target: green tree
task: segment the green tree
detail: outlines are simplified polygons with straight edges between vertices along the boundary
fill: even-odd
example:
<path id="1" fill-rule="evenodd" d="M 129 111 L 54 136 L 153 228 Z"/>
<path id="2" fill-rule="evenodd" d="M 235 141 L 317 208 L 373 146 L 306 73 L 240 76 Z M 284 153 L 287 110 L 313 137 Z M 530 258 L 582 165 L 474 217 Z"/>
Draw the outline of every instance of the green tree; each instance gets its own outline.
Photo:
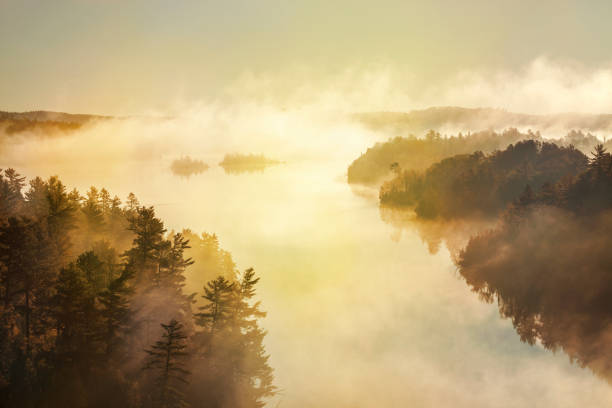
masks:
<path id="1" fill-rule="evenodd" d="M 187 378 L 190 374 L 186 368 L 186 360 L 188 356 L 186 341 L 187 337 L 183 331 L 183 325 L 173 318 L 168 324 L 161 324 L 163 331 L 161 340 L 156 341 L 146 352 L 149 356 L 144 368 L 153 372 L 155 389 L 154 392 L 153 405 L 156 407 L 165 408 L 184 407 L 188 406 L 183 394 L 182 389 L 188 383 Z"/>
<path id="2" fill-rule="evenodd" d="M 83 202 L 81 210 L 84 216 L 84 220 L 87 242 L 91 243 L 94 234 L 98 234 L 102 232 L 105 225 L 105 223 L 103 207 L 100 202 L 100 195 L 97 189 L 92 186 L 88 192 L 86 197 Z"/>
<path id="3" fill-rule="evenodd" d="M 202 297 L 206 302 L 204 305 L 199 307 L 200 312 L 195 314 L 196 323 L 205 329 L 212 338 L 216 330 L 226 325 L 232 317 L 232 309 L 235 293 L 234 288 L 234 284 L 221 275 L 218 278 L 212 281 L 208 282 L 204 289 L 204 293 Z"/>
<path id="4" fill-rule="evenodd" d="M 129 285 L 131 276 L 126 269 L 119 277 L 111 280 L 107 288 L 102 291 L 98 297 L 100 304 L 100 314 L 101 322 L 104 332 L 103 337 L 103 341 L 105 345 L 105 353 L 110 356 L 122 343 L 123 335 L 127 331 L 128 327 L 130 312 L 130 296 L 134 291 Z"/>
<path id="5" fill-rule="evenodd" d="M 129 265 L 135 269 L 136 277 L 138 282 L 145 280 L 151 281 L 158 272 L 159 266 L 159 256 L 160 250 L 164 244 L 164 234 L 166 231 L 161 220 L 155 217 L 155 213 L 153 207 L 143 207 L 137 208 L 132 216 L 130 216 L 128 229 L 134 234 L 133 247 L 125 253 Z"/>

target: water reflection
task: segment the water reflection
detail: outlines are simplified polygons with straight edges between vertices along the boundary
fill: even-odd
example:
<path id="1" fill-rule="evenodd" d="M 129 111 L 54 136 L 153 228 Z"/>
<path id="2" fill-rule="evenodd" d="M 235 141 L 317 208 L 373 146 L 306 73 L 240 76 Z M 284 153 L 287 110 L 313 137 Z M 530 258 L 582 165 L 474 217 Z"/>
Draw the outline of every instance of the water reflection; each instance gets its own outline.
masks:
<path id="1" fill-rule="evenodd" d="M 214 167 L 194 179 L 178 179 L 168 172 L 168 160 L 146 160 L 84 161 L 77 157 L 72 160 L 33 160 L 32 154 L 44 157 L 43 152 L 27 153 L 21 159 L 1 159 L 0 168 L 11 164 L 28 176 L 58 174 L 67 185 L 84 191 L 93 183 L 123 197 L 133 190 L 144 204 L 154 205 L 169 229 L 214 232 L 220 237 L 221 246 L 231 252 L 240 269 L 254 266 L 262 278 L 259 291 L 262 303 L 268 314 L 262 325 L 269 331 L 266 341 L 279 388 L 284 392 L 269 405 L 284 407 L 436 407 L 445 406 L 466 407 L 546 406 L 564 407 L 601 406 L 603 401 L 612 401 L 612 390 L 586 370 L 570 364 L 566 357 L 521 343 L 510 322 L 500 320 L 496 306 L 482 303 L 457 277 L 451 255 L 465 241 L 464 225 L 441 225 L 414 222 L 409 215 L 379 209 L 375 200 L 354 195 L 341 177 L 351 157 L 340 160 L 294 160 L 282 166 L 274 166 L 261 173 L 247 173 L 228 178 L 220 167 Z M 200 156 L 208 162 L 217 162 L 220 155 Z"/>
<path id="2" fill-rule="evenodd" d="M 207 170 L 208 170 L 209 166 L 201 160 L 193 159 L 189 156 L 182 156 L 181 158 L 173 160 L 170 168 L 173 173 L 178 176 L 188 178 L 193 175 L 197 175 L 202 173 Z"/>
<path id="3" fill-rule="evenodd" d="M 477 217 L 463 218 L 458 218 L 450 220 L 438 219 L 425 219 L 418 217 L 411 208 L 387 206 L 379 207 L 381 220 L 393 227 L 392 240 L 400 243 L 403 234 L 417 234 L 427 246 L 430 253 L 436 255 L 443 245 L 449 252 L 454 261 L 460 252 L 467 244 L 471 238 L 495 226 L 498 221 L 494 218 Z"/>

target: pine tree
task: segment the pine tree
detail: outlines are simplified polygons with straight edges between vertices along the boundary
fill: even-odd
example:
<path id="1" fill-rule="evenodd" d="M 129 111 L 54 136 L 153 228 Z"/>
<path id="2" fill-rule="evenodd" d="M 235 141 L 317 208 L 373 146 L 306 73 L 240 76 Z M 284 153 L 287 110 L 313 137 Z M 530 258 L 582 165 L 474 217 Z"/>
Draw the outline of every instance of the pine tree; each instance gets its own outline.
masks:
<path id="1" fill-rule="evenodd" d="M 87 240 L 90 242 L 94 234 L 101 233 L 105 224 L 103 208 L 100 202 L 100 196 L 98 190 L 92 186 L 88 192 L 81 209 L 84 216 L 86 235 Z"/>
<path id="2" fill-rule="evenodd" d="M 185 360 L 188 357 L 186 341 L 187 337 L 183 331 L 183 325 L 173 318 L 168 324 L 161 324 L 163 330 L 162 339 L 158 341 L 146 351 L 149 357 L 143 369 L 153 371 L 155 378 L 154 383 L 156 388 L 153 402 L 155 407 L 165 408 L 184 407 L 188 406 L 182 391 L 183 386 L 188 383 L 187 378 L 190 373 L 186 368 Z"/>
<path id="3" fill-rule="evenodd" d="M 139 209 L 140 205 L 139 201 L 135 195 L 134 193 L 130 192 L 127 198 L 126 207 L 126 211 L 131 214 L 136 212 Z"/>
<path id="4" fill-rule="evenodd" d="M 3 213 L 7 216 L 12 216 L 20 214 L 23 210 L 24 198 L 22 194 L 22 190 L 25 184 L 25 177 L 21 176 L 13 168 L 9 168 L 4 171 L 5 178 L 3 178 L 0 170 L 0 217 Z"/>
<path id="5" fill-rule="evenodd" d="M 54 265 L 53 252 L 49 250 L 52 244 L 49 238 L 44 224 L 25 218 L 9 218 L 5 225 L 0 226 L 0 261 L 3 265 L 1 279 L 3 303 L 5 308 L 14 308 L 20 317 L 18 323 L 20 335 L 23 339 L 25 355 L 28 359 L 32 355 L 34 331 L 39 329 L 39 322 L 36 313 L 36 305 L 45 302 L 50 290 Z"/>
<path id="6" fill-rule="evenodd" d="M 234 300 L 234 283 L 219 275 L 218 279 L 208 282 L 204 289 L 204 295 L 201 296 L 208 302 L 199 308 L 200 312 L 195 314 L 196 323 L 207 330 L 210 336 L 213 336 L 216 330 L 226 325 L 231 318 L 232 314 L 232 308 Z"/>
<path id="7" fill-rule="evenodd" d="M 236 288 L 235 305 L 235 321 L 236 328 L 234 332 L 238 337 L 233 360 L 232 376 L 235 380 L 235 390 L 233 394 L 236 399 L 231 406 L 247 408 L 264 407 L 266 398 L 275 395 L 277 389 L 273 384 L 273 371 L 268 362 L 269 357 L 265 352 L 263 342 L 266 332 L 259 327 L 257 319 L 265 317 L 267 313 L 260 311 L 260 302 L 251 303 L 256 293 L 255 285 L 259 282 L 259 278 L 255 278 L 254 268 L 248 268 L 242 275 Z"/>
<path id="8" fill-rule="evenodd" d="M 164 266 L 160 277 L 162 286 L 175 289 L 177 292 L 181 292 L 185 284 L 185 280 L 184 273 L 187 268 L 195 262 L 190 258 L 185 258 L 185 251 L 190 248 L 189 243 L 180 232 L 172 235 L 172 240 L 170 241 L 165 255 Z"/>
<path id="9" fill-rule="evenodd" d="M 110 207 L 106 216 L 106 222 L 107 228 L 106 230 L 108 239 L 112 239 L 115 243 L 117 249 L 124 248 L 129 245 L 132 238 L 131 233 L 128 229 L 129 224 L 128 223 L 127 214 L 121 207 L 121 200 L 116 196 L 114 196 L 110 203 Z"/>
<path id="10" fill-rule="evenodd" d="M 77 267 L 83 271 L 85 278 L 95 294 L 99 293 L 103 288 L 106 276 L 104 264 L 93 251 L 87 251 L 78 256 L 76 263 Z"/>
<path id="11" fill-rule="evenodd" d="M 128 262 L 135 270 L 137 282 L 153 279 L 159 268 L 159 252 L 164 243 L 163 236 L 166 231 L 161 220 L 155 217 L 155 213 L 153 207 L 138 207 L 135 212 L 129 219 L 129 225 L 128 229 L 134 233 L 133 247 L 125 253 Z"/>
<path id="12" fill-rule="evenodd" d="M 93 287 L 89 283 L 85 273 L 76 263 L 71 263 L 61 270 L 57 282 L 57 292 L 54 299 L 55 309 L 55 319 L 57 323 L 58 334 L 57 343 L 57 352 L 60 360 L 69 365 L 73 364 L 90 369 L 96 359 L 99 349 L 99 314 L 95 304 L 95 295 Z"/>
<path id="13" fill-rule="evenodd" d="M 49 202 L 47 198 L 48 189 L 46 182 L 39 177 L 37 177 L 29 181 L 30 186 L 25 195 L 27 212 L 32 217 L 37 219 L 42 217 L 46 217 L 49 211 Z"/>
<path id="14" fill-rule="evenodd" d="M 273 381 L 273 371 L 268 362 L 269 357 L 265 352 L 263 342 L 266 332 L 259 327 L 257 319 L 266 315 L 259 308 L 261 303 L 252 300 L 256 293 L 255 286 L 259 280 L 255 275 L 254 271 L 251 267 L 245 271 L 237 282 L 232 282 L 220 277 L 208 283 L 203 298 L 208 302 L 200 308 L 201 312 L 195 315 L 197 324 L 205 329 L 196 338 L 201 352 L 200 356 L 202 368 L 197 374 L 203 390 L 195 399 L 199 400 L 204 399 L 209 406 L 248 408 L 263 407 L 266 398 L 274 395 L 276 391 Z"/>
<path id="15" fill-rule="evenodd" d="M 66 188 L 57 176 L 52 176 L 47 183 L 47 197 L 48 207 L 47 222 L 50 236 L 55 243 L 55 248 L 58 254 L 58 258 L 63 261 L 67 256 L 70 245 L 70 238 L 69 231 L 75 228 L 75 213 L 77 209 L 76 204 L 69 196 L 66 192 Z"/>
<path id="16" fill-rule="evenodd" d="M 99 196 L 99 202 L 103 213 L 106 217 L 109 213 L 111 208 L 112 202 L 112 200 L 109 191 L 104 188 L 103 187 L 100 191 Z"/>
<path id="17" fill-rule="evenodd" d="M 111 280 L 107 288 L 100 293 L 98 297 L 100 304 L 100 311 L 101 323 L 104 331 L 103 340 L 105 344 L 105 353 L 108 355 L 112 354 L 122 344 L 122 334 L 127 330 L 130 311 L 129 305 L 130 301 L 130 296 L 133 291 L 128 284 L 131 277 L 128 271 L 124 271 L 118 278 Z"/>

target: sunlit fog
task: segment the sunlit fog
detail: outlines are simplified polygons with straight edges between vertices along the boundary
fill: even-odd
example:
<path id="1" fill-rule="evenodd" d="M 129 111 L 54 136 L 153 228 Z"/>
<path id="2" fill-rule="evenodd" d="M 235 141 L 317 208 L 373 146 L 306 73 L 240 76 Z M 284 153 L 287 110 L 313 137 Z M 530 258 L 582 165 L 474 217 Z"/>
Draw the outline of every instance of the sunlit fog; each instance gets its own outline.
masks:
<path id="1" fill-rule="evenodd" d="M 55 9 L 45 2 L 0 0 L 2 63 L 0 81 L 0 407 L 213 407 L 217 408 L 294 407 L 603 407 L 612 404 L 612 228 L 612 67 L 603 38 L 609 29 L 593 27 L 609 9 L 572 2 L 563 12 L 525 2 L 510 6 L 471 1 L 467 5 L 357 2 L 279 4 L 130 2 L 61 0 Z M 503 14 L 524 20 L 524 26 L 509 25 Z"/>

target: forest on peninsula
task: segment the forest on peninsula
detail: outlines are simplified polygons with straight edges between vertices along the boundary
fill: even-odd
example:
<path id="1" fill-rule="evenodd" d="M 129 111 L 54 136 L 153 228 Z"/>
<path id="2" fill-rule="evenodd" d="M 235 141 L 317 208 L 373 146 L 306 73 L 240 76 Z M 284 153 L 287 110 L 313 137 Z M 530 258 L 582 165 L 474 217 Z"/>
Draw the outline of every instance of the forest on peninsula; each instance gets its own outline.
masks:
<path id="1" fill-rule="evenodd" d="M 46 407 L 84 406 L 91 407 L 262 407 L 277 391 L 263 340 L 266 334 L 258 322 L 266 315 L 255 295 L 259 279 L 252 268 L 239 271 L 228 252 L 222 249 L 215 234 L 168 231 L 153 207 L 141 205 L 133 193 L 124 202 L 104 189 L 91 188 L 83 195 L 66 187 L 58 177 L 26 179 L 10 167 L 0 172 L 0 400 L 5 406 Z M 199 290 L 191 292 L 194 283 Z"/>

